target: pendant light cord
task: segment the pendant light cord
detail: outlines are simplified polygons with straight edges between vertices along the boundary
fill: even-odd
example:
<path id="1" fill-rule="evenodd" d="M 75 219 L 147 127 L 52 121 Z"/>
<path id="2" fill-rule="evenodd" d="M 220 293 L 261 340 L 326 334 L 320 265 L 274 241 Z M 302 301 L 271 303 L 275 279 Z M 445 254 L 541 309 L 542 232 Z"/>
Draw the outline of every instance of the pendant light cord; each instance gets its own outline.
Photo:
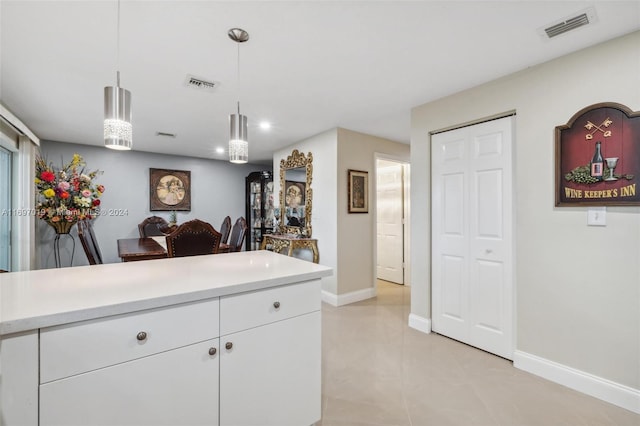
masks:
<path id="1" fill-rule="evenodd" d="M 120 0 L 118 0 L 117 3 L 117 56 L 116 60 L 117 68 L 117 87 L 120 87 L 120 73 L 119 69 L 120 65 L 120 52 L 119 54 L 120 48 Z"/>
<path id="2" fill-rule="evenodd" d="M 238 112 L 238 116 L 240 116 L 240 92 L 241 94 L 240 85 L 240 44 L 241 43 L 237 42 L 237 92 L 238 90 L 237 96 L 238 100 L 237 102 Z"/>

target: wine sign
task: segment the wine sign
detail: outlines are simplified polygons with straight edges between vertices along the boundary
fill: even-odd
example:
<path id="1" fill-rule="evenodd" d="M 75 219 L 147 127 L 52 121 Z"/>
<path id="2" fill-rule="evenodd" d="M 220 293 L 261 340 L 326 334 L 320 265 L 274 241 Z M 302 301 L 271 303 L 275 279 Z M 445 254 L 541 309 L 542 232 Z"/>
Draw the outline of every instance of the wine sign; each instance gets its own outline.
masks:
<path id="1" fill-rule="evenodd" d="M 625 106 L 617 103 L 601 103 L 584 108 L 573 116 L 566 125 L 556 127 L 556 206 L 595 206 L 640 205 L 640 188 L 637 184 L 640 173 L 640 112 L 633 112 Z"/>

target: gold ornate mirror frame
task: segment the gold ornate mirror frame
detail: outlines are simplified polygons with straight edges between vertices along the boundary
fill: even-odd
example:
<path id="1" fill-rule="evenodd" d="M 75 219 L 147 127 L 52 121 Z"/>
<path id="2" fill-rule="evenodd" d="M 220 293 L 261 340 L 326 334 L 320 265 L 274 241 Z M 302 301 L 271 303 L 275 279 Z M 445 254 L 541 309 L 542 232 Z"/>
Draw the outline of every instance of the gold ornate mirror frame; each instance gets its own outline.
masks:
<path id="1" fill-rule="evenodd" d="M 312 217 L 312 187 L 311 189 L 313 167 L 312 162 L 313 159 L 311 151 L 306 155 L 299 152 L 296 148 L 288 158 L 280 160 L 280 190 L 279 194 L 280 204 L 280 229 L 281 233 L 299 235 L 303 237 L 311 237 L 312 233 L 311 219 Z M 306 182 L 293 182 L 287 178 L 286 172 L 296 169 L 304 169 L 306 178 Z M 293 195 L 298 200 L 303 200 L 304 206 L 301 212 L 295 210 L 296 203 L 291 207 L 291 199 Z M 291 216 L 295 216 L 300 225 L 291 225 Z M 287 189 L 291 189 L 291 193 L 287 194 Z"/>

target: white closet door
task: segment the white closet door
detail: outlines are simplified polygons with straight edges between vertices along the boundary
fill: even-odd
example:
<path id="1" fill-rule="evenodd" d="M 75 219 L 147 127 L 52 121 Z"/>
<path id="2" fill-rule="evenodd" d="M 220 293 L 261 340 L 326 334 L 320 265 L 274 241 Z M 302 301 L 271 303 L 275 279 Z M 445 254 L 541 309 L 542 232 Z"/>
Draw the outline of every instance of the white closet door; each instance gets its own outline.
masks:
<path id="1" fill-rule="evenodd" d="M 432 141 L 432 327 L 434 331 L 510 359 L 513 352 L 513 249 L 512 152 L 512 118 L 508 117 L 433 135 Z"/>

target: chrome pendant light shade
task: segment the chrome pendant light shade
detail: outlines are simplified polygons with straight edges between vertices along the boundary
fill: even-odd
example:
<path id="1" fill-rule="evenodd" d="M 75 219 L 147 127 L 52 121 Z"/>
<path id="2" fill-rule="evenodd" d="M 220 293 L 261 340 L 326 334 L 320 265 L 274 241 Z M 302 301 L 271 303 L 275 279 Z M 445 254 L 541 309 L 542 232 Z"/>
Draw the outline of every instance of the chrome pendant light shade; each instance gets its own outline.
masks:
<path id="1" fill-rule="evenodd" d="M 246 116 L 240 114 L 238 105 L 238 113 L 229 115 L 230 134 L 229 147 L 229 161 L 238 164 L 248 163 L 248 121 Z"/>
<path id="2" fill-rule="evenodd" d="M 240 102 L 238 99 L 237 106 L 237 113 L 229 116 L 230 135 L 229 144 L 229 160 L 231 163 L 242 164 L 248 162 L 248 121 L 247 116 L 240 114 Z M 239 47 L 240 43 L 246 42 L 249 38 L 249 34 L 245 31 L 239 28 L 233 28 L 228 31 L 229 38 L 238 44 L 238 92 L 240 92 L 239 76 L 240 72 L 240 62 Z"/>
<path id="3" fill-rule="evenodd" d="M 104 88 L 104 139 L 105 147 L 118 150 L 130 150 L 132 147 L 132 121 L 131 98 L 131 92 L 120 87 L 119 56 L 120 34 L 120 0 L 118 0 L 117 17 L 117 73 L 116 86 L 108 86 Z"/>
<path id="4" fill-rule="evenodd" d="M 107 148 L 119 150 L 130 150 L 132 147 L 132 125 L 131 94 L 129 91 L 118 86 L 109 86 L 104 88 L 104 143 Z"/>

